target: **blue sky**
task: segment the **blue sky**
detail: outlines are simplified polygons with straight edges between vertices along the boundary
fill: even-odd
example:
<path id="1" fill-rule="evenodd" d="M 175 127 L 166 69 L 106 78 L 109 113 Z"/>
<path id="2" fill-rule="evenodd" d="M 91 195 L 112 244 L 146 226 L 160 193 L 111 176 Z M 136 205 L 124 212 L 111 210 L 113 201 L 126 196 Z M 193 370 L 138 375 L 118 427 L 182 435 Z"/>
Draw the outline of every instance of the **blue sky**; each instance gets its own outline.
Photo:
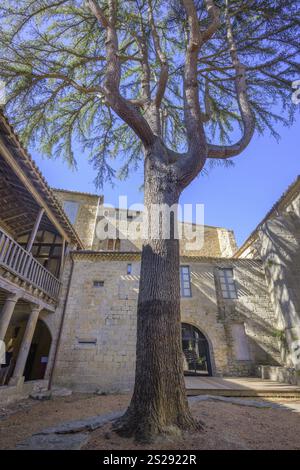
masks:
<path id="1" fill-rule="evenodd" d="M 205 207 L 205 224 L 226 227 L 234 230 L 239 245 L 243 242 L 281 195 L 300 173 L 300 130 L 299 118 L 292 128 L 277 126 L 277 130 L 281 136 L 279 143 L 267 134 L 263 136 L 256 136 L 243 154 L 235 158 L 235 166 L 230 168 L 218 167 L 209 170 L 207 174 L 200 175 L 183 193 L 181 199 L 181 203 L 202 203 Z M 80 191 L 95 192 L 93 181 L 95 173 L 84 156 L 77 155 L 78 165 L 78 171 L 73 171 L 62 161 L 45 159 L 33 150 L 32 155 L 50 185 L 54 187 Z M 114 189 L 107 183 L 103 190 L 106 203 L 118 205 L 118 195 L 127 195 L 129 205 L 143 202 L 143 194 L 139 189 L 143 181 L 142 170 L 132 174 L 125 182 L 116 181 Z"/>

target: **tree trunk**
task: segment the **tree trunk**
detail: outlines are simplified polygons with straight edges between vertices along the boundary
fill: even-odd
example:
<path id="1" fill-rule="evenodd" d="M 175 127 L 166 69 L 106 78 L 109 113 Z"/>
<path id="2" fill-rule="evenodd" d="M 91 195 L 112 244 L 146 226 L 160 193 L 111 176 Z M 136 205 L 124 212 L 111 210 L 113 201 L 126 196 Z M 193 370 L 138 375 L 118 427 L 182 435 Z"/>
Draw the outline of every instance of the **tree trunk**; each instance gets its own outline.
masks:
<path id="1" fill-rule="evenodd" d="M 179 430 L 194 429 L 198 427 L 190 413 L 186 396 L 183 371 L 183 358 L 181 338 L 179 262 L 179 240 L 172 238 L 168 239 L 160 234 L 159 238 L 154 238 L 150 235 L 143 245 L 141 267 L 140 284 L 137 313 L 137 336 L 135 384 L 133 396 L 129 407 L 125 415 L 116 423 L 115 430 L 124 436 L 135 436 L 138 440 L 151 441 L 159 434 L 179 433 Z M 175 172 L 171 165 L 167 165 L 150 153 L 145 160 L 145 210 L 149 212 L 154 204 L 164 204 L 171 206 L 178 203 L 180 191 Z M 153 220 L 148 224 L 153 228 Z"/>

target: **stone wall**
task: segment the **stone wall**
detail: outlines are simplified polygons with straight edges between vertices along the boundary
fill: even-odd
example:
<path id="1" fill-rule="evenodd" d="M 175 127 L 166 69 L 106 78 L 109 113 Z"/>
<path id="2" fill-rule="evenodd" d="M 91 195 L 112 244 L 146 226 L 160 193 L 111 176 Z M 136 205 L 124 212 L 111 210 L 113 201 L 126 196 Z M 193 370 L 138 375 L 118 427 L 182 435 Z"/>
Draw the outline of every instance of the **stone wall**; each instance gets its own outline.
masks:
<path id="1" fill-rule="evenodd" d="M 127 218 L 127 211 L 111 209 L 101 205 L 98 210 L 98 214 L 96 224 L 99 230 L 95 230 L 95 235 L 93 243 L 93 250 L 109 250 L 109 244 L 107 239 L 112 239 L 119 238 L 120 240 L 117 251 L 123 252 L 128 251 L 141 251 L 143 243 L 143 216 L 141 212 L 128 211 L 130 222 Z M 180 241 L 180 255 L 197 256 L 224 257 L 231 257 L 236 252 L 237 247 L 233 231 L 228 229 L 203 225 L 205 226 L 179 222 L 178 227 L 178 234 Z M 108 232 L 104 234 L 106 239 L 101 239 L 102 235 L 102 230 L 106 224 Z M 129 233 L 134 233 L 135 237 L 130 238 Z M 198 235 L 192 238 L 196 230 Z"/>
<path id="2" fill-rule="evenodd" d="M 261 257 L 264 261 L 266 274 L 277 317 L 277 328 L 284 334 L 282 346 L 282 359 L 288 367 L 294 367 L 300 371 L 300 361 L 297 357 L 297 351 L 299 351 L 300 341 L 300 225 L 300 196 L 292 202 L 288 210 L 269 220 L 259 229 L 259 249 Z"/>
<path id="3" fill-rule="evenodd" d="M 68 191 L 58 190 L 53 190 L 56 196 L 59 200 L 63 206 L 65 201 L 70 201 L 79 203 L 78 211 L 74 225 L 75 229 L 84 245 L 85 249 L 91 249 L 93 244 L 96 218 L 99 204 L 102 200 L 102 196 L 95 195 Z"/>
<path id="4" fill-rule="evenodd" d="M 138 276 L 139 262 L 132 262 L 132 275 L 129 281 L 126 275 L 126 261 L 117 261 L 97 262 L 93 258 L 85 257 L 78 259 L 75 254 L 74 268 L 57 364 L 55 370 L 55 383 L 62 384 L 83 391 L 101 389 L 108 391 L 129 389 L 132 385 L 134 374 L 136 323 L 136 296 L 135 287 Z M 94 287 L 93 281 L 104 281 L 104 287 Z M 122 290 L 124 286 L 129 291 L 127 300 L 125 300 Z"/>
<path id="5" fill-rule="evenodd" d="M 281 358 L 281 363 L 290 368 L 294 368 L 300 372 L 300 358 L 299 354 L 300 340 L 300 221 L 300 179 L 299 176 L 261 223 L 257 229 L 239 250 L 236 255 L 242 258 L 259 258 L 263 261 L 270 297 L 273 303 L 275 314 L 274 327 L 280 340 Z"/>
<path id="6" fill-rule="evenodd" d="M 135 347 L 136 339 L 136 313 L 140 264 L 140 254 L 97 253 L 86 254 L 77 252 L 72 255 L 74 259 L 74 268 L 59 352 L 55 373 L 55 383 L 83 391 L 92 391 L 98 389 L 105 391 L 127 390 L 132 387 L 134 379 Z M 206 336 L 209 344 L 213 375 L 248 375 L 254 372 L 256 364 L 278 364 L 278 340 L 274 331 L 274 314 L 267 288 L 262 265 L 259 261 L 186 257 L 182 257 L 182 264 L 190 266 L 192 294 L 191 298 L 182 298 L 181 305 L 182 322 L 194 325 Z M 222 298 L 218 284 L 218 275 L 217 271 L 219 267 L 233 267 L 238 294 L 238 300 L 226 300 Z M 236 359 L 232 335 L 232 327 L 237 324 L 244 325 L 249 356 L 248 361 Z M 132 265 L 132 275 L 127 275 L 127 263 Z"/>
<path id="7" fill-rule="evenodd" d="M 68 291 L 68 287 L 70 279 L 72 267 L 71 256 L 69 254 L 66 256 L 63 273 L 61 281 L 62 283 L 59 297 L 59 301 L 56 309 L 54 313 L 49 313 L 43 310 L 40 315 L 40 319 L 45 322 L 48 328 L 51 335 L 51 347 L 49 353 L 48 362 L 45 374 L 45 379 L 49 379 L 54 365 L 54 359 L 56 350 L 58 346 L 60 330 L 62 324 L 65 306 L 65 303 Z"/>

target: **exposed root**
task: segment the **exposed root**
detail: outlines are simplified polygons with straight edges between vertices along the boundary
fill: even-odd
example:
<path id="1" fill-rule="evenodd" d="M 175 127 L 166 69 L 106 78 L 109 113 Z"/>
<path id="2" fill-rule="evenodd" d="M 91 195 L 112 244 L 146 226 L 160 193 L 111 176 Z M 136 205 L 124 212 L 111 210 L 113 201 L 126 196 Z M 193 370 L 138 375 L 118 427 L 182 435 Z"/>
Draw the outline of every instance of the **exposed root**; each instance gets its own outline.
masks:
<path id="1" fill-rule="evenodd" d="M 114 422 L 112 430 L 122 437 L 127 438 L 134 437 L 137 442 L 146 443 L 153 443 L 163 439 L 170 440 L 180 437 L 184 431 L 192 431 L 196 432 L 202 430 L 204 426 L 202 422 L 197 422 L 189 415 L 183 417 L 181 416 L 176 422 L 165 425 L 160 424 L 153 416 L 140 418 L 140 417 L 127 410 L 127 412 L 120 418 Z"/>

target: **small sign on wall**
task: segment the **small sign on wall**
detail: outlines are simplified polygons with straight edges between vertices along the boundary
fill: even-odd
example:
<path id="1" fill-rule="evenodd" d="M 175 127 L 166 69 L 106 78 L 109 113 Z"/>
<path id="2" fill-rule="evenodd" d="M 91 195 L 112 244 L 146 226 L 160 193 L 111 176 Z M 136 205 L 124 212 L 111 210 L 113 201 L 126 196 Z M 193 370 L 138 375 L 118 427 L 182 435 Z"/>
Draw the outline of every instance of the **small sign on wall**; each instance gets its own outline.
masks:
<path id="1" fill-rule="evenodd" d="M 41 364 L 47 364 L 48 362 L 48 357 L 46 356 L 42 356 L 41 359 Z"/>

